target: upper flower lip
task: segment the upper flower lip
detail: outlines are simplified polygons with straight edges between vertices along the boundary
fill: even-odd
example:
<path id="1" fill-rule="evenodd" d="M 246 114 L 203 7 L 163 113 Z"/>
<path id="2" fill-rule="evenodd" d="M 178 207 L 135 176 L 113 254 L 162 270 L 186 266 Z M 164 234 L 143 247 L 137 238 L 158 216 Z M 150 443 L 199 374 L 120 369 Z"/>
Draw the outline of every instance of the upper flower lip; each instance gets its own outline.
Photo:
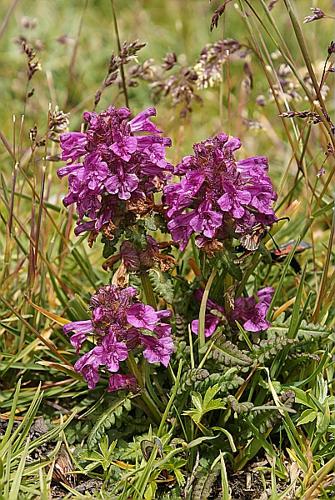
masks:
<path id="1" fill-rule="evenodd" d="M 150 107 L 136 115 L 129 123 L 130 128 L 132 132 L 142 131 L 151 132 L 159 134 L 163 132 L 154 125 L 148 118 L 152 116 L 156 116 L 156 110 L 154 107 Z"/>
<path id="2" fill-rule="evenodd" d="M 60 142 L 62 150 L 62 160 L 69 160 L 74 161 L 86 153 L 87 137 L 85 133 L 77 132 L 70 132 L 61 134 L 60 138 Z"/>

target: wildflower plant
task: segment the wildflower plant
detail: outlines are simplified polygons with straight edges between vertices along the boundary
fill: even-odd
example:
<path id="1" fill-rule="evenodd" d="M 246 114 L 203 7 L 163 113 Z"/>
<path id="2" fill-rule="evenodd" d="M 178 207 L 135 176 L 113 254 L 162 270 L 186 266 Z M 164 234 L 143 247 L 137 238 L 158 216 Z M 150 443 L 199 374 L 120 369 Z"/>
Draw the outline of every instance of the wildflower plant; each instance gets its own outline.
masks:
<path id="1" fill-rule="evenodd" d="M 124 231 L 129 236 L 120 245 L 120 259 L 126 270 L 142 272 L 142 282 L 151 287 L 146 271 L 159 257 L 158 245 L 153 238 L 142 231 L 142 248 L 136 222 L 156 210 L 154 195 L 161 192 L 169 177 L 173 167 L 165 159 L 165 148 L 171 145 L 170 139 L 162 137 L 162 133 L 150 119 L 157 111 L 153 108 L 149 108 L 132 118 L 129 108 L 110 108 L 100 113 L 83 113 L 87 128 L 86 132 L 69 132 L 61 135 L 62 159 L 67 161 L 66 165 L 58 170 L 58 177 L 68 176 L 69 191 L 64 200 L 65 207 L 75 203 L 78 218 L 75 233 L 89 232 L 92 243 L 101 232 L 104 241 L 112 241 L 114 246 Z M 161 320 L 170 316 L 170 310 L 155 311 L 152 305 L 146 305 L 135 299 L 136 289 L 132 287 L 121 288 L 115 284 L 100 288 L 91 298 L 92 320 L 69 323 L 64 328 L 65 333 L 74 332 L 70 340 L 78 352 L 90 334 L 96 345 L 76 362 L 75 369 L 83 375 L 92 390 L 99 380 L 99 367 L 104 367 L 110 372 L 108 391 L 126 388 L 134 390 L 143 384 L 142 378 L 138 373 L 132 351 L 142 348 L 144 358 L 150 363 L 161 363 L 167 367 L 174 348 L 171 336 L 171 326 Z M 128 360 L 132 370 L 131 374 L 119 373 L 120 363 Z M 150 289 L 148 300 L 155 302 Z M 153 403 L 144 395 L 150 408 Z"/>
<path id="2" fill-rule="evenodd" d="M 75 364 L 75 369 L 84 375 L 90 389 L 94 388 L 99 378 L 99 367 L 104 365 L 110 373 L 108 390 L 112 391 L 124 388 L 136 388 L 136 380 L 133 375 L 119 373 L 121 362 L 125 361 L 131 351 L 140 348 L 144 348 L 143 353 L 144 358 L 150 363 L 160 363 L 167 367 L 173 350 L 173 342 L 171 336 L 171 326 L 162 320 L 169 318 L 171 313 L 167 310 L 155 311 L 152 306 L 144 304 L 136 299 L 136 290 L 132 287 L 121 288 L 114 285 L 108 285 L 101 288 L 91 298 L 90 302 L 92 319 L 86 321 L 70 322 L 64 326 L 64 333 L 72 332 L 71 343 L 78 353 L 89 336 L 93 336 L 97 345 L 81 357 Z"/>
<path id="3" fill-rule="evenodd" d="M 99 233 L 119 246 L 119 253 L 110 255 L 104 267 L 108 270 L 111 263 L 121 262 L 112 284 L 99 288 L 90 300 L 91 320 L 70 322 L 64 326 L 64 332 L 71 335 L 70 340 L 78 355 L 87 341 L 94 345 L 75 362 L 74 369 L 84 377 L 90 389 L 95 389 L 102 372 L 109 375 L 108 392 L 124 389 L 134 392 L 145 389 L 144 375 L 139 368 L 139 355 L 143 356 L 145 362 L 167 366 L 175 349 L 170 321 L 171 311 L 167 309 L 156 310 L 157 303 L 148 271 L 159 262 L 161 271 L 168 272 L 174 264 L 173 256 L 163 260 L 158 243 L 138 222 L 156 209 L 154 194 L 163 194 L 159 211 L 163 219 L 164 234 L 171 232 L 171 245 L 178 245 L 183 252 L 192 236 L 207 261 L 207 267 L 213 278 L 217 261 L 211 257 L 228 251 L 232 260 L 233 240 L 241 240 L 258 228 L 267 229 L 277 220 L 272 206 L 276 196 L 268 174 L 268 163 L 266 157 L 253 157 L 237 161 L 234 154 L 241 146 L 240 140 L 223 133 L 194 145 L 194 155 L 185 157 L 174 168 L 165 159 L 165 149 L 172 144 L 150 119 L 156 113 L 152 107 L 131 118 L 130 109 L 110 107 L 101 113 L 84 113 L 87 131 L 63 133 L 60 139 L 63 160 L 68 162 L 58 170 L 59 177 L 68 176 L 69 191 L 64 200 L 65 207 L 75 203 L 78 218 L 75 233 L 89 232 L 92 242 Z M 225 324 L 230 332 L 237 332 L 237 321 L 249 332 L 263 332 L 271 325 L 266 318 L 273 291 L 270 287 L 257 291 L 257 298 L 237 296 L 238 280 L 232 279 L 232 302 L 228 308 L 220 296 L 218 305 L 208 298 L 206 319 L 193 320 L 191 326 L 193 334 L 199 334 L 201 321 L 204 338 L 213 335 L 220 323 Z M 130 272 L 140 277 L 148 305 L 138 299 L 139 290 L 127 285 Z M 152 394 L 143 391 L 142 397 L 147 409 L 156 417 L 158 411 Z M 227 273 L 219 272 L 219 278 L 224 284 L 219 288 L 222 294 L 226 293 Z M 172 173 L 182 179 L 178 182 L 173 178 Z M 203 290 L 198 289 L 198 297 L 203 295 Z"/>
<path id="4" fill-rule="evenodd" d="M 333 212 L 334 128 L 329 100 L 334 68 L 335 43 L 330 41 L 331 8 L 324 3 L 295 11 L 293 0 L 223 0 L 216 2 L 184 2 L 181 11 L 160 1 L 153 16 L 150 6 L 137 5 L 138 16 L 129 16 L 122 27 L 135 27 L 135 18 L 148 27 L 146 43 L 121 40 L 118 24 L 118 0 L 110 0 L 110 18 L 98 17 L 102 29 L 89 32 L 96 16 L 87 16 L 91 2 L 84 3 L 77 36 L 53 34 L 43 44 L 43 19 L 22 17 L 20 38 L 9 19 L 23 8 L 19 1 L 10 6 L 1 29 L 1 41 L 17 40 L 4 74 L 16 74 L 2 101 L 3 110 L 19 88 L 14 121 L 3 119 L 1 165 L 1 208 L 3 263 L 0 275 L 0 391 L 0 496 L 5 498 L 61 496 L 60 491 L 97 498 L 236 498 L 251 485 L 250 497 L 304 497 L 331 496 L 334 485 L 334 331 Z M 162 30 L 160 44 L 154 26 L 166 26 L 173 21 L 173 36 L 163 42 L 170 29 Z M 116 32 L 116 52 L 108 46 L 111 18 Z M 46 60 L 50 43 L 58 44 L 54 61 Z M 78 9 L 65 3 L 60 8 L 61 14 Z M 317 26 L 313 52 L 307 49 Z M 71 64 L 64 64 L 64 51 L 71 53 Z M 225 23 L 225 39 L 220 36 L 220 24 Z M 87 51 L 78 50 L 84 39 Z M 207 8 L 208 24 L 202 21 Z M 84 58 L 88 50 L 95 58 Z M 184 37 L 181 51 L 179 33 Z"/>

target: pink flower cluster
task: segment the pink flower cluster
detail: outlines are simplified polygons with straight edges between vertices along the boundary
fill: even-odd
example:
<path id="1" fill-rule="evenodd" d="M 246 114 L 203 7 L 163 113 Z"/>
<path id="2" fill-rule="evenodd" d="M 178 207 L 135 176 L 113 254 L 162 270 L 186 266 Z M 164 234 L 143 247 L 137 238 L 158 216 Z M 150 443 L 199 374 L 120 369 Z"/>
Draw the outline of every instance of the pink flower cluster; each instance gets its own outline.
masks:
<path id="1" fill-rule="evenodd" d="M 165 159 L 165 148 L 171 145 L 171 140 L 161 136 L 161 132 L 149 119 L 156 114 L 155 108 L 148 108 L 130 120 L 130 110 L 126 108 L 116 108 L 111 106 L 100 114 L 85 112 L 83 116 L 87 126 L 87 131 L 65 133 L 61 135 L 62 159 L 67 161 L 66 165 L 58 170 L 59 177 L 68 176 L 69 192 L 63 201 L 66 207 L 75 203 L 79 219 L 74 233 L 79 234 L 86 231 L 98 232 L 109 223 L 117 224 L 117 220 L 136 204 L 145 203 L 155 192 L 160 191 L 165 184 L 172 167 Z"/>
<path id="2" fill-rule="evenodd" d="M 136 381 L 132 375 L 119 373 L 122 364 L 128 357 L 128 352 L 142 347 L 143 355 L 149 363 L 160 363 L 167 367 L 174 348 L 171 333 L 171 326 L 163 321 L 170 317 L 170 310 L 155 311 L 151 306 L 142 303 L 136 297 L 137 292 L 133 287 L 122 288 L 112 285 L 101 287 L 91 298 L 91 306 L 92 316 L 91 320 L 71 322 L 63 327 L 65 333 L 74 332 L 70 340 L 78 353 L 84 342 L 91 336 L 97 345 L 81 357 L 75 364 L 75 370 L 82 373 L 87 382 L 90 389 L 95 387 L 99 379 L 99 368 L 104 367 L 110 372 L 109 385 L 109 391 L 136 387 Z"/>
<path id="3" fill-rule="evenodd" d="M 149 119 L 156 114 L 155 108 L 148 108 L 132 119 L 129 108 L 116 108 L 112 106 L 100 113 L 84 113 L 86 131 L 65 133 L 61 137 L 62 159 L 68 163 L 57 171 L 60 177 L 68 176 L 69 191 L 64 200 L 65 206 L 75 204 L 78 216 L 75 234 L 91 230 L 93 239 L 100 231 L 109 239 L 114 239 L 116 228 L 127 228 L 136 222 L 136 218 L 153 210 L 166 212 L 167 226 L 175 242 L 184 250 L 191 236 L 195 235 L 197 245 L 209 253 L 223 248 L 225 241 L 235 238 L 241 241 L 253 235 L 257 228 L 265 229 L 277 220 L 273 208 L 276 195 L 268 174 L 268 160 L 264 157 L 252 157 L 241 160 L 235 159 L 235 153 L 241 146 L 240 140 L 222 133 L 193 146 L 194 154 L 183 158 L 173 172 L 181 178 L 179 182 L 171 182 L 173 167 L 165 160 L 166 148 L 172 144 Z M 164 321 L 171 315 L 168 310 L 157 311 L 137 300 L 135 288 L 123 288 L 113 285 L 100 288 L 91 298 L 92 320 L 72 322 L 64 326 L 65 333 L 73 332 L 71 342 L 78 352 L 87 338 L 96 344 L 76 362 L 75 369 L 83 375 L 91 389 L 98 383 L 101 370 L 109 372 L 109 391 L 137 387 L 133 375 L 124 372 L 124 363 L 132 350 L 143 350 L 143 355 L 149 363 L 160 363 L 167 367 L 174 348 L 171 333 L 171 326 Z M 227 319 L 233 324 L 236 320 L 249 332 L 261 332 L 269 327 L 266 317 L 273 292 L 272 288 L 264 288 L 257 293 L 257 297 L 239 297 L 235 301 L 233 310 Z M 131 272 L 141 272 L 158 263 L 163 271 L 169 270 L 174 258 L 160 254 L 160 245 L 146 233 L 144 249 L 131 240 L 120 242 L 119 255 L 126 269 Z M 225 312 L 222 307 L 208 300 L 204 335 L 209 336 L 213 334 Z M 163 192 L 163 206 L 157 206 L 154 194 Z M 192 331 L 198 333 L 199 325 L 196 319 L 192 324 Z"/>
<path id="4" fill-rule="evenodd" d="M 221 241 L 228 237 L 238 238 L 251 232 L 253 227 L 259 224 L 265 226 L 273 224 L 276 219 L 272 205 L 276 197 L 268 173 L 268 162 L 266 157 L 252 157 L 238 161 L 234 158 L 234 152 L 242 146 L 239 139 L 222 133 L 203 142 L 194 145 L 194 155 L 184 157 L 180 164 L 176 167 L 175 174 L 181 176 L 181 181 L 165 187 L 164 191 L 169 221 L 168 227 L 175 242 L 179 242 L 181 250 L 185 248 L 191 235 L 195 233 L 197 245 L 201 247 L 215 238 Z"/>

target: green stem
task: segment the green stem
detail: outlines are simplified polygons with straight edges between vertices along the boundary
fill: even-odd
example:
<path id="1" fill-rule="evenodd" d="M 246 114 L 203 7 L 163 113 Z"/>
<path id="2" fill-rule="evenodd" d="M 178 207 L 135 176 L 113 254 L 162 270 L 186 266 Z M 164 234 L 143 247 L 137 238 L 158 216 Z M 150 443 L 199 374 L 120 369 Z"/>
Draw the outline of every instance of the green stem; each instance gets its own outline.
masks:
<path id="1" fill-rule="evenodd" d="M 201 349 L 205 346 L 205 319 L 207 302 L 212 284 L 217 272 L 215 269 L 213 269 L 209 278 L 206 285 L 201 302 L 199 316 L 199 358 L 201 358 L 201 352 L 200 354 Z"/>
<path id="2" fill-rule="evenodd" d="M 141 389 L 141 398 L 146 407 L 148 411 L 149 416 L 151 416 L 157 424 L 161 422 L 161 414 L 159 410 L 153 400 L 152 400 L 145 387 L 143 379 L 141 372 L 138 367 L 134 357 L 132 353 L 129 353 L 127 363 L 130 370 L 135 377 L 137 382 Z"/>
<path id="3" fill-rule="evenodd" d="M 148 272 L 144 271 L 146 272 L 144 272 L 140 274 L 142 286 L 144 291 L 145 298 L 148 305 L 152 306 L 155 310 L 157 308 L 157 304 L 156 300 L 152 286 Z"/>
<path id="4" fill-rule="evenodd" d="M 199 250 L 197 246 L 196 246 L 194 234 L 191 237 L 191 242 L 193 254 L 194 259 L 199 269 L 200 269 L 201 265 L 199 257 Z"/>
<path id="5" fill-rule="evenodd" d="M 256 268 L 259 263 L 260 257 L 260 255 L 257 251 L 252 257 L 251 261 L 249 266 L 244 273 L 243 277 L 238 288 L 237 289 L 236 293 L 236 297 L 239 297 L 243 292 L 249 278 L 252 274 Z"/>
<path id="6" fill-rule="evenodd" d="M 151 306 L 155 309 L 157 309 L 157 304 L 156 300 L 150 279 L 149 275 L 147 271 L 140 274 L 142 286 L 147 304 Z M 160 407 L 158 401 L 159 399 L 155 393 L 153 385 L 152 385 L 150 376 L 151 374 L 151 366 L 147 363 L 145 359 L 143 359 L 142 368 L 142 372 L 145 378 L 144 383 L 147 387 L 148 392 L 153 401 L 155 401 L 158 407 Z"/>
<path id="7" fill-rule="evenodd" d="M 181 359 L 179 362 L 178 370 L 175 383 L 172 391 L 171 396 L 165 410 L 161 420 L 159 428 L 157 433 L 157 437 L 161 437 L 163 432 L 163 429 L 171 407 L 176 396 L 179 385 L 181 374 L 183 362 Z"/>
<path id="8" fill-rule="evenodd" d="M 320 310 L 323 302 L 328 282 L 328 274 L 331 261 L 332 251 L 333 246 L 335 237 L 335 211 L 333 211 L 332 223 L 330 232 L 329 237 L 326 258 L 322 273 L 321 284 L 317 298 L 315 309 L 312 317 L 313 321 L 318 321 L 319 317 Z"/>
<path id="9" fill-rule="evenodd" d="M 121 44 L 118 27 L 116 13 L 114 4 L 114 0 L 111 0 L 112 11 L 113 13 L 113 18 L 115 33 L 117 41 L 118 50 L 119 56 L 121 52 Z M 126 107 L 129 108 L 129 102 L 127 90 L 126 81 L 123 63 L 121 61 L 120 70 L 121 78 Z"/>
<path id="10" fill-rule="evenodd" d="M 134 355 L 130 355 L 128 359 L 129 363 L 128 363 L 142 390 L 142 399 L 145 404 L 148 408 L 152 416 L 158 424 L 161 420 L 161 415 L 159 410 L 154 400 L 154 396 L 149 393 L 148 391 L 153 389 L 150 379 L 150 366 L 142 367 L 143 372 L 139 369 L 133 356 Z M 147 272 L 145 272 L 140 274 L 143 289 L 145 297 L 147 304 L 151 305 L 155 310 L 157 307 L 157 305 L 150 278 Z M 147 375 L 144 380 L 143 374 Z M 148 389 L 146 388 L 145 383 L 147 383 Z"/>
<path id="11" fill-rule="evenodd" d="M 234 284 L 234 278 L 227 272 L 223 278 L 224 286 L 224 305 L 225 315 L 230 318 L 230 314 L 232 310 L 232 305 L 230 300 L 229 295 L 231 295 L 231 288 Z"/>
<path id="12" fill-rule="evenodd" d="M 285 5 L 291 20 L 291 21 L 296 37 L 298 43 L 307 67 L 309 75 L 312 81 L 314 89 L 324 116 L 326 120 L 322 120 L 327 129 L 329 133 L 330 138 L 332 142 L 333 146 L 335 146 L 335 143 L 331 129 L 330 118 L 328 121 L 328 114 L 321 91 L 321 87 L 318 83 L 314 71 L 312 64 L 303 34 L 302 30 L 295 14 L 290 0 L 284 0 Z"/>
<path id="13" fill-rule="evenodd" d="M 149 394 L 152 399 L 160 410 L 165 408 L 165 404 L 162 403 L 162 402 L 157 395 L 154 387 L 151 380 L 151 366 L 145 361 L 147 360 L 143 360 L 142 368 L 144 375 L 144 383 L 146 386 Z"/>

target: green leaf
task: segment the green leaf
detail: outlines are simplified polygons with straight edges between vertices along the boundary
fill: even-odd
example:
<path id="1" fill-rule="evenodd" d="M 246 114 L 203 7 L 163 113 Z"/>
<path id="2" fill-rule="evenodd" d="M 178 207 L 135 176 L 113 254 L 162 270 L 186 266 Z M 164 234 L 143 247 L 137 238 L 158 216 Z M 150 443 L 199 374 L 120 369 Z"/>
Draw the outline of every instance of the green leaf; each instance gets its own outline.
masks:
<path id="1" fill-rule="evenodd" d="M 220 435 L 216 435 L 214 436 L 202 436 L 195 439 L 191 441 L 191 442 L 187 444 L 187 448 L 190 449 L 198 446 L 204 442 L 217 439 L 219 436 Z"/>
<path id="2" fill-rule="evenodd" d="M 157 484 L 155 481 L 151 481 L 148 485 L 144 495 L 144 499 L 147 500 L 152 500 L 155 498 L 155 494 L 157 489 Z"/>
<path id="3" fill-rule="evenodd" d="M 130 398 L 126 396 L 127 397 L 116 399 L 107 410 L 103 412 L 97 420 L 95 424 L 88 437 L 87 443 L 89 448 L 93 448 L 96 444 L 102 437 L 106 429 L 108 429 L 115 424 L 116 418 L 120 417 L 124 409 L 128 411 L 129 406 Z"/>
<path id="4" fill-rule="evenodd" d="M 302 412 L 301 416 L 298 420 L 296 425 L 302 425 L 307 423 L 312 422 L 317 418 L 318 412 L 314 410 L 307 409 Z"/>
<path id="5" fill-rule="evenodd" d="M 194 422 L 198 425 L 205 414 L 212 411 L 221 409 L 225 409 L 224 401 L 220 398 L 214 399 L 215 395 L 219 392 L 221 386 L 215 385 L 213 387 L 209 387 L 206 392 L 203 399 L 201 393 L 193 393 L 191 397 L 193 405 L 195 406 L 195 409 L 186 410 L 183 414 L 191 417 Z"/>
<path id="6" fill-rule="evenodd" d="M 295 401 L 296 399 L 296 403 L 299 403 L 312 409 L 318 411 L 318 407 L 317 406 L 313 401 L 308 393 L 296 387 L 291 387 L 291 388 L 294 392 L 296 396 Z"/>
<path id="7" fill-rule="evenodd" d="M 232 452 L 234 453 L 238 450 L 237 449 L 235 445 L 233 437 L 231 433 L 225 429 L 219 426 L 215 426 L 211 428 L 214 430 L 218 430 L 222 432 L 227 436 Z"/>
<path id="8" fill-rule="evenodd" d="M 281 272 L 280 280 L 275 289 L 275 292 L 272 299 L 268 312 L 268 318 L 271 318 L 272 313 L 273 309 L 276 304 L 278 299 L 281 297 L 282 291 L 283 286 L 285 281 L 286 275 L 289 269 L 290 264 L 294 256 L 297 247 L 300 242 L 302 237 L 300 236 L 296 241 L 289 254 L 286 258 L 285 261 L 284 265 Z"/>
<path id="9" fill-rule="evenodd" d="M 207 407 L 218 392 L 219 392 L 220 388 L 217 384 L 212 387 L 208 388 L 205 394 L 203 403 L 205 407 Z"/>
<path id="10" fill-rule="evenodd" d="M 221 479 L 222 495 L 222 500 L 231 500 L 232 498 L 230 494 L 230 491 L 227 473 L 223 454 L 220 450 L 221 475 Z"/>
<path id="11" fill-rule="evenodd" d="M 19 492 L 22 478 L 26 461 L 29 451 L 28 452 L 29 446 L 29 439 L 27 439 L 26 442 L 20 461 L 14 476 L 11 489 L 9 493 L 8 500 L 17 500 L 19 497 Z"/>
<path id="12" fill-rule="evenodd" d="M 205 319 L 207 303 L 209 295 L 210 290 L 217 271 L 216 271 L 214 267 L 206 284 L 206 286 L 202 296 L 199 314 L 199 335 L 198 333 L 199 341 L 199 358 L 202 359 L 202 354 L 201 350 L 205 345 L 206 340 L 205 337 Z"/>

